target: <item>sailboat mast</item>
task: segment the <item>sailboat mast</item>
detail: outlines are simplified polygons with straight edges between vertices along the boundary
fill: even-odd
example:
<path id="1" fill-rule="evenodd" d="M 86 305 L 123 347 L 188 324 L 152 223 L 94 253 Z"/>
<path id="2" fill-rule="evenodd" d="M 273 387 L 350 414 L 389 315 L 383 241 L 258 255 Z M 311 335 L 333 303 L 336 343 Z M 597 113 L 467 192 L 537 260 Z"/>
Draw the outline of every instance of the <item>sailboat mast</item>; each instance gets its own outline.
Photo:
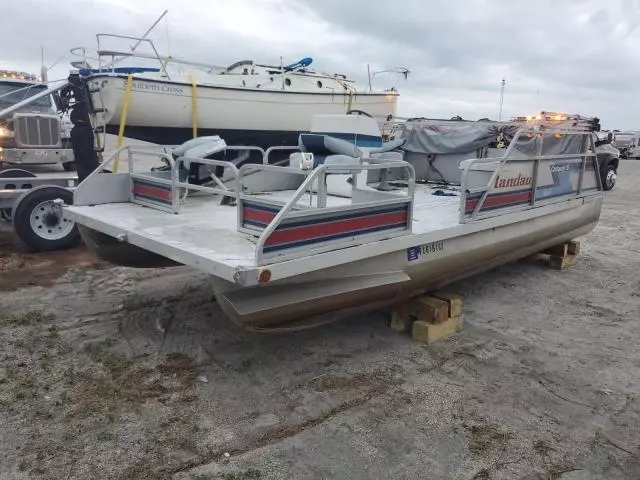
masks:
<path id="1" fill-rule="evenodd" d="M 165 10 L 143 35 L 136 43 L 135 45 L 131 47 L 131 52 L 135 51 L 140 44 L 145 39 L 164 17 L 168 12 L 168 10 Z"/>

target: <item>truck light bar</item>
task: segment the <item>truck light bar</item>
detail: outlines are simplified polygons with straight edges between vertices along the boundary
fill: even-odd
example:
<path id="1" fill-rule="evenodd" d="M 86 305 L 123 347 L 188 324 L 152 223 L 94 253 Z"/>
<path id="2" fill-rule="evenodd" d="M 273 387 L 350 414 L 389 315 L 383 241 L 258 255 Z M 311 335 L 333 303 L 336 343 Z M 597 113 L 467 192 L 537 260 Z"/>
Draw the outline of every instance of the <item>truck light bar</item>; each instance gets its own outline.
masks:
<path id="1" fill-rule="evenodd" d="M 24 72 L 5 70 L 0 70 L 0 79 L 13 79 L 22 80 L 37 81 L 37 77 L 33 74 L 28 73 Z"/>

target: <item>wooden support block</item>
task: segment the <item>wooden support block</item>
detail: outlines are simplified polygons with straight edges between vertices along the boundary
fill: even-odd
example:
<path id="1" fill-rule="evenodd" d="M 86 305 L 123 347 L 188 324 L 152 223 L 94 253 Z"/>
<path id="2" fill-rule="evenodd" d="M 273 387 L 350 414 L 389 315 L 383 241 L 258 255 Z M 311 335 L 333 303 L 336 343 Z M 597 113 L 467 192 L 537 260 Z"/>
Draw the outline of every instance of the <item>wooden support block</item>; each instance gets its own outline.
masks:
<path id="1" fill-rule="evenodd" d="M 401 332 L 405 332 L 410 331 L 415 318 L 409 315 L 405 315 L 399 310 L 394 310 L 391 314 L 391 319 L 390 328 L 396 331 Z"/>
<path id="2" fill-rule="evenodd" d="M 576 255 L 569 254 L 563 257 L 555 256 L 551 256 L 549 262 L 549 266 L 557 270 L 563 270 L 572 265 L 575 259 Z"/>
<path id="3" fill-rule="evenodd" d="M 445 322 L 435 324 L 426 322 L 419 320 L 414 322 L 412 328 L 412 336 L 414 340 L 430 343 L 446 338 L 462 330 L 463 324 L 463 317 L 461 314 L 460 316 L 447 319 Z"/>
<path id="4" fill-rule="evenodd" d="M 552 256 L 553 257 L 566 257 L 568 253 L 568 246 L 567 242 L 562 244 L 554 246 L 542 251 L 540 253 Z"/>
<path id="5" fill-rule="evenodd" d="M 441 323 L 446 321 L 449 317 L 449 304 L 447 301 L 437 298 L 428 296 L 419 298 L 418 301 L 420 308 L 417 316 L 418 320 L 434 323 Z"/>
<path id="6" fill-rule="evenodd" d="M 416 298 L 411 298 L 396 304 L 392 308 L 392 321 L 394 313 L 398 316 L 407 317 L 413 317 L 413 321 L 417 318 L 420 308 L 420 306 Z"/>
<path id="7" fill-rule="evenodd" d="M 576 241 L 572 241 L 567 244 L 568 248 L 567 247 L 568 254 L 575 255 L 579 254 L 580 250 L 580 242 Z"/>
<path id="8" fill-rule="evenodd" d="M 449 307 L 448 317 L 456 317 L 462 315 L 462 295 L 451 292 L 441 291 L 433 294 L 434 297 L 438 298 L 447 302 Z"/>

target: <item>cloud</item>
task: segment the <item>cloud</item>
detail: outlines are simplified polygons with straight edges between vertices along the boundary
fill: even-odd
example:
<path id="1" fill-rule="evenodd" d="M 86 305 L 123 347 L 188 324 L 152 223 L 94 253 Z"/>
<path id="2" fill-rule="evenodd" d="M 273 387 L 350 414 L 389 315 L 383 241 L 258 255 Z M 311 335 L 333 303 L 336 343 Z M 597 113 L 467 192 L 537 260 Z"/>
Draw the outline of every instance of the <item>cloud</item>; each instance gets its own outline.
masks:
<path id="1" fill-rule="evenodd" d="M 429 1 L 399 0 L 368 14 L 370 3 L 365 0 L 324 0 L 320 2 L 306 0 L 306 5 L 324 19 L 332 19 L 335 26 L 361 36 L 361 43 L 376 47 L 384 42 L 394 46 L 396 62 L 401 61 L 414 71 L 411 80 L 403 91 L 422 99 L 423 108 L 431 103 L 436 111 L 448 116 L 458 113 L 467 118 L 482 110 L 486 116 L 495 116 L 498 102 L 500 79 L 506 77 L 505 111 L 509 114 L 531 113 L 543 109 L 567 110 L 605 117 L 610 124 L 622 123 L 631 128 L 635 114 L 628 106 L 637 105 L 634 78 L 640 71 L 640 55 L 637 48 L 638 35 L 636 20 L 640 10 L 638 2 L 582 0 L 523 2 L 501 0 Z M 457 105 L 461 111 L 446 111 Z M 494 109 L 484 108 L 493 103 Z M 425 116 L 435 116 L 427 111 Z"/>
<path id="2" fill-rule="evenodd" d="M 506 78 L 504 115 L 528 114 L 541 110 L 560 110 L 599 116 L 608 127 L 636 128 L 635 112 L 640 102 L 635 80 L 640 73 L 639 31 L 636 19 L 640 18 L 640 3 L 636 0 L 541 0 L 532 3 L 507 0 L 397 0 L 385 4 L 363 0 L 233 0 L 182 0 L 178 6 L 170 0 L 51 0 L 24 0 L 4 5 L 0 25 L 6 39 L 17 39 L 0 44 L 1 67 L 39 70 L 40 48 L 44 43 L 46 63 L 50 63 L 76 45 L 95 46 L 95 34 L 101 32 L 141 35 L 165 8 L 170 9 L 167 19 L 159 24 L 152 37 L 163 51 L 181 57 L 223 65 L 247 58 L 279 64 L 311 55 L 319 69 L 347 73 L 365 87 L 367 80 L 367 63 L 374 72 L 403 65 L 412 71 L 407 82 L 389 74 L 374 75 L 374 84 L 380 88 L 396 84 L 400 90 L 400 115 L 448 118 L 456 114 L 469 119 L 497 116 L 501 78 Z M 56 76 L 66 76 L 70 56 L 53 70 Z"/>

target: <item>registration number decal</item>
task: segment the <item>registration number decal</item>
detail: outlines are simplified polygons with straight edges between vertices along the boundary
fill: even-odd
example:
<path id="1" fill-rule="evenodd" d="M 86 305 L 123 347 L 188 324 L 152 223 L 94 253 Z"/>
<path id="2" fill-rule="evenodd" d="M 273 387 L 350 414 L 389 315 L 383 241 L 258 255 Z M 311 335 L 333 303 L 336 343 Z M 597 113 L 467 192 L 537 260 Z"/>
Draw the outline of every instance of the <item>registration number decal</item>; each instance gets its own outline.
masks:
<path id="1" fill-rule="evenodd" d="M 430 256 L 439 252 L 444 251 L 444 241 L 438 241 L 418 246 L 411 247 L 407 249 L 407 261 L 411 262 L 419 260 L 421 257 Z"/>

